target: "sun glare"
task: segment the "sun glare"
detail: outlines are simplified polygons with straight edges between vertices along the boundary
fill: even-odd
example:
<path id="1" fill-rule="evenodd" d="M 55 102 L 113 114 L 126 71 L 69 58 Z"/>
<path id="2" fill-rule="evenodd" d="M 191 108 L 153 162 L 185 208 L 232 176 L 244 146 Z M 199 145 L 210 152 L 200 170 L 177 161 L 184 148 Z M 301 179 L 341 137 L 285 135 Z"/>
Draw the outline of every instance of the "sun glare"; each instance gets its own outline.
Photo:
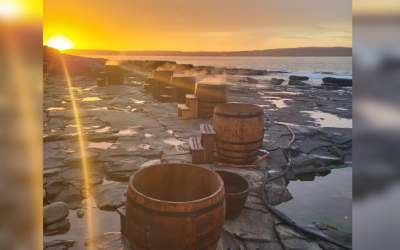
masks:
<path id="1" fill-rule="evenodd" d="M 45 45 L 61 50 L 69 49 L 74 47 L 74 43 L 68 38 L 62 35 L 55 35 L 51 37 L 45 42 Z"/>
<path id="2" fill-rule="evenodd" d="M 20 3 L 18 1 L 12 0 L 0 0 L 0 18 L 6 20 L 11 20 L 17 18 L 21 15 L 22 11 L 22 7 Z"/>

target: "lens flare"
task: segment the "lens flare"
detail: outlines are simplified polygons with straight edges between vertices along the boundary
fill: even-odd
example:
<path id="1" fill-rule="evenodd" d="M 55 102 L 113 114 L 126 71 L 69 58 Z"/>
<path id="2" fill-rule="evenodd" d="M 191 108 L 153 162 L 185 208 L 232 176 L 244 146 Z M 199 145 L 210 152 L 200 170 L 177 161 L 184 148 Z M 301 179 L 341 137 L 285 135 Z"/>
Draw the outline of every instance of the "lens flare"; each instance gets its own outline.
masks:
<path id="1" fill-rule="evenodd" d="M 12 0 L 0 0 L 0 19 L 6 20 L 10 20 L 15 19 L 21 16 L 23 9 L 21 5 L 18 1 Z"/>
<path id="2" fill-rule="evenodd" d="M 73 48 L 75 44 L 68 38 L 60 34 L 58 34 L 49 38 L 44 44 L 50 47 L 51 47 L 55 48 L 59 50 L 63 50 Z"/>
<path id="3" fill-rule="evenodd" d="M 88 163 L 86 159 L 86 154 L 83 135 L 81 124 L 79 116 L 79 110 L 77 106 L 76 102 L 68 69 L 63 54 L 60 54 L 62 65 L 64 70 L 65 76 L 67 82 L 73 110 L 75 119 L 75 122 L 77 126 L 78 137 L 79 139 L 80 151 L 82 159 L 82 169 L 84 176 L 84 185 L 86 190 L 88 191 L 90 190 L 89 177 L 89 167 Z M 87 225 L 88 227 L 88 238 L 92 238 L 93 234 L 93 230 L 94 226 L 92 218 L 91 205 L 91 200 L 86 198 Z M 92 250 L 92 246 L 88 246 L 88 250 Z"/>

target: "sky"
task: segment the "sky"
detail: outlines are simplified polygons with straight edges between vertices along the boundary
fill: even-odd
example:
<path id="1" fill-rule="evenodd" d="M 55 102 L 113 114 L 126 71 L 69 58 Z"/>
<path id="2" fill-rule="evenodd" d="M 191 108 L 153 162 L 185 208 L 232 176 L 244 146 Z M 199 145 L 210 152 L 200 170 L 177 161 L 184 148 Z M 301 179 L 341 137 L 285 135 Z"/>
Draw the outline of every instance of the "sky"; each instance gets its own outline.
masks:
<path id="1" fill-rule="evenodd" d="M 44 42 L 55 35 L 66 37 L 72 41 L 75 49 L 95 49 L 124 51 L 129 50 L 162 50 L 185 51 L 233 51 L 318 46 L 316 47 L 352 46 L 352 0 L 203 0 L 199 1 L 181 0 L 50 0 L 44 0 L 43 27 Z"/>

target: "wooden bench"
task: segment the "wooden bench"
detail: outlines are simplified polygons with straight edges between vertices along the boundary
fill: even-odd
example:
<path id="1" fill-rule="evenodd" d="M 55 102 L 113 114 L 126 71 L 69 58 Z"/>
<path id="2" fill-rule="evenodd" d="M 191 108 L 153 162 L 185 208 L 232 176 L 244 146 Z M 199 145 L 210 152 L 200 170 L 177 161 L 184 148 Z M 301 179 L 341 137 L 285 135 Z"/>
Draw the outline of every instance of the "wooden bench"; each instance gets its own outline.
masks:
<path id="1" fill-rule="evenodd" d="M 191 110 L 191 118 L 198 118 L 198 97 L 192 94 L 188 94 L 184 97 L 186 97 L 186 106 L 188 106 Z"/>
<path id="2" fill-rule="evenodd" d="M 204 149 L 199 138 L 191 137 L 190 136 L 189 141 L 190 151 L 192 155 L 192 163 L 196 164 L 200 164 L 203 163 L 204 157 Z"/>
<path id="3" fill-rule="evenodd" d="M 182 117 L 183 120 L 190 119 L 191 117 L 190 108 L 188 107 L 184 104 L 178 104 L 178 115 Z"/>
<path id="4" fill-rule="evenodd" d="M 213 163 L 214 161 L 214 145 L 216 133 L 213 128 L 212 125 L 208 124 L 201 124 L 200 127 L 201 137 L 201 141 L 205 151 L 204 156 L 204 162 L 207 163 Z"/>

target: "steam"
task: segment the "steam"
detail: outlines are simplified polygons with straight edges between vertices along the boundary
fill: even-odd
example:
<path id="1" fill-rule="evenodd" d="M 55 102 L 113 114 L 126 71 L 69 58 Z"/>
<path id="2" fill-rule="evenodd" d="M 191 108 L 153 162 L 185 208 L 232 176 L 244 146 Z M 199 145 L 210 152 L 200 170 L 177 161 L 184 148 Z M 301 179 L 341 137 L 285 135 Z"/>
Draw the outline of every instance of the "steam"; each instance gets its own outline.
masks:
<path id="1" fill-rule="evenodd" d="M 123 62 L 122 61 L 114 60 L 107 60 L 105 64 L 106 65 L 121 65 Z"/>
<path id="2" fill-rule="evenodd" d="M 167 62 L 163 65 L 157 68 L 157 70 L 170 70 L 174 72 L 174 76 L 196 77 L 206 76 L 208 73 L 207 71 L 203 70 L 201 71 L 197 71 L 192 68 L 190 69 L 188 69 L 188 65 L 180 64 L 175 64 Z"/>
<path id="3" fill-rule="evenodd" d="M 227 77 L 224 73 L 224 75 L 211 75 L 207 76 L 204 78 L 198 81 L 199 83 L 214 84 L 225 84 L 227 81 Z"/>
<path id="4" fill-rule="evenodd" d="M 174 76 L 179 77 L 196 77 L 196 79 L 199 83 L 222 84 L 227 82 L 226 72 L 216 68 L 212 67 L 197 67 L 197 71 L 192 65 L 178 64 L 168 62 L 163 65 L 157 68 L 157 70 L 169 70 L 174 72 Z"/>

